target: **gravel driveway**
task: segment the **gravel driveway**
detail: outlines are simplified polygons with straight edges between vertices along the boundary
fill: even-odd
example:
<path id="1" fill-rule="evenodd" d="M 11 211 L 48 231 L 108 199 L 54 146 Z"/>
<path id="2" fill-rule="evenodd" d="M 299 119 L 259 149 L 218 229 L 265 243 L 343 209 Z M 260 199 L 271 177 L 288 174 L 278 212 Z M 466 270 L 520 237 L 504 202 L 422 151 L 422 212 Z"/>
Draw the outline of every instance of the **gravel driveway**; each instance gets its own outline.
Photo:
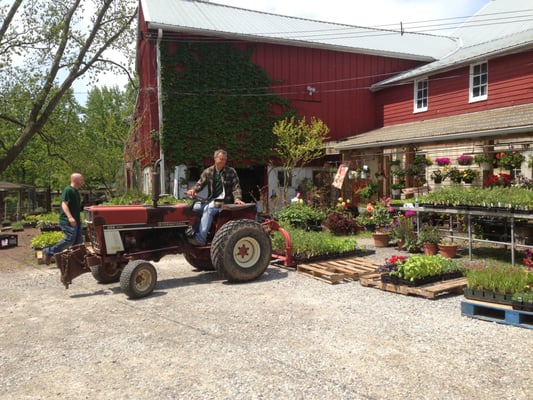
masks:
<path id="1" fill-rule="evenodd" d="M 196 273 L 181 256 L 170 256 L 157 263 L 158 284 L 152 296 L 138 300 L 128 300 L 121 292 L 118 284 L 99 285 L 89 273 L 76 279 L 68 290 L 60 284 L 58 270 L 51 266 L 38 265 L 28 244 L 29 233 L 22 233 L 18 248 L 0 250 L 1 319 L 0 399 L 405 399 L 533 399 L 533 330 L 462 317 L 460 311 L 461 296 L 432 300 L 395 294 L 361 286 L 358 282 L 330 285 L 279 267 L 270 267 L 258 281 L 244 284 L 227 284 L 212 273 Z"/>

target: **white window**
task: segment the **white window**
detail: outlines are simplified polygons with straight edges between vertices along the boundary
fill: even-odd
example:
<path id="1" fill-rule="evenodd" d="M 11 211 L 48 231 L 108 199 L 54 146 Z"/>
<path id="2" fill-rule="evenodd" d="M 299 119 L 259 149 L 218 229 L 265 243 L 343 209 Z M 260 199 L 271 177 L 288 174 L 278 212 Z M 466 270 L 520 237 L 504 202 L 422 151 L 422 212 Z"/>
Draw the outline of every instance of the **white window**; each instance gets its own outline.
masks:
<path id="1" fill-rule="evenodd" d="M 471 102 L 486 100 L 488 96 L 488 65 L 487 61 L 482 63 L 476 64 L 470 66 L 470 94 L 469 98 Z"/>
<path id="2" fill-rule="evenodd" d="M 428 107 L 428 80 L 426 77 L 425 79 L 415 80 L 414 85 L 414 112 L 420 112 L 427 111 Z"/>

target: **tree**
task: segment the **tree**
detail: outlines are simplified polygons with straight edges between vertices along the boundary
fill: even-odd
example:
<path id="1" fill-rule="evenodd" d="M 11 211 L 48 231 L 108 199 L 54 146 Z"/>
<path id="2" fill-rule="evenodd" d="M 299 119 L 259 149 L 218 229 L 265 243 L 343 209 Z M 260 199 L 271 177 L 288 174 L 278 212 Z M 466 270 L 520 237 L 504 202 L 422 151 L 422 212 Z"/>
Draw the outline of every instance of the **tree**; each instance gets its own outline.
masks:
<path id="1" fill-rule="evenodd" d="M 27 111 L 21 115 L 13 115 L 0 108 L 0 119 L 16 127 L 17 134 L 9 140 L 2 141 L 0 151 L 0 175 L 17 158 L 37 133 L 41 133 L 64 96 L 68 93 L 75 81 L 87 73 L 96 73 L 106 69 L 128 70 L 106 57 L 113 49 L 128 54 L 128 43 L 132 43 L 134 30 L 130 28 L 137 14 L 133 2 L 124 0 L 36 0 L 28 1 L 16 0 L 10 7 L 6 5 L 0 7 L 0 93 L 12 92 L 14 85 L 22 85 L 25 89 L 23 94 L 29 93 Z M 0 104 L 7 100 L 0 98 Z"/>
<path id="2" fill-rule="evenodd" d="M 135 98 L 134 88 L 130 85 L 124 93 L 117 86 L 100 88 L 96 87 L 89 92 L 81 138 L 74 145 L 77 156 L 74 160 L 77 166 L 73 170 L 83 171 L 87 187 L 90 189 L 103 188 L 110 194 L 114 183 L 117 182 L 117 177 L 121 171 L 125 144 L 128 138 L 131 122 L 131 115 Z"/>
<path id="3" fill-rule="evenodd" d="M 276 122 L 273 128 L 273 132 L 277 139 L 274 150 L 279 158 L 283 168 L 285 178 L 283 184 L 283 201 L 286 200 L 289 182 L 291 182 L 294 169 L 298 166 L 306 166 L 310 161 L 324 156 L 324 141 L 328 138 L 329 128 L 324 122 L 316 118 L 311 118 L 311 122 L 307 125 L 305 117 L 301 119 L 290 117 Z"/>

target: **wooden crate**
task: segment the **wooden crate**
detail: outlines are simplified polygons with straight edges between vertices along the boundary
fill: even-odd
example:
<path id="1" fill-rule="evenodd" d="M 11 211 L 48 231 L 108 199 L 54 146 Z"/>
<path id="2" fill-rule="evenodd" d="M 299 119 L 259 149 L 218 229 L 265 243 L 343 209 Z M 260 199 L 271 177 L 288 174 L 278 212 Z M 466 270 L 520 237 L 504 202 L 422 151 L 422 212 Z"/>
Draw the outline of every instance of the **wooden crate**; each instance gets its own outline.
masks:
<path id="1" fill-rule="evenodd" d="M 351 258 L 337 259 L 314 263 L 304 264 L 297 265 L 297 272 L 304 275 L 332 284 L 359 280 L 362 275 L 373 272 L 375 271 L 378 265 L 367 259 L 359 257 L 353 257 Z"/>
<path id="2" fill-rule="evenodd" d="M 397 285 L 392 283 L 382 282 L 380 273 L 374 273 L 362 276 L 359 280 L 362 286 L 369 287 L 375 287 L 382 290 L 407 295 L 415 295 L 431 299 L 435 299 L 450 294 L 462 294 L 467 283 L 467 279 L 464 277 L 436 282 L 424 285 L 411 287 L 406 285 Z"/>

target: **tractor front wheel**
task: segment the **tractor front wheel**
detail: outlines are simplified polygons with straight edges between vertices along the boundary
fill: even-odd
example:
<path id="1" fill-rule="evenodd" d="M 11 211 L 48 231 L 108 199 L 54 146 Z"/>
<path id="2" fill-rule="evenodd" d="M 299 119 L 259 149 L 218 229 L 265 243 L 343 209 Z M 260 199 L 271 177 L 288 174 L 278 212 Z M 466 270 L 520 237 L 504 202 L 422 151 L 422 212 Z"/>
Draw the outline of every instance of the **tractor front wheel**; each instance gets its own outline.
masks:
<path id="1" fill-rule="evenodd" d="M 122 292 L 126 294 L 130 298 L 134 299 L 148 296 L 154 290 L 157 280 L 157 273 L 155 267 L 149 262 L 142 260 L 134 260 L 127 264 L 121 274 L 120 279 L 120 284 Z"/>
<path id="2" fill-rule="evenodd" d="M 262 225 L 252 220 L 246 220 L 243 219 L 230 221 L 225 224 L 219 229 L 215 235 L 211 245 L 211 258 L 216 269 L 223 278 L 231 282 L 241 282 L 250 281 L 255 279 L 262 275 L 270 263 L 272 250 L 271 242 L 270 238 Z"/>

